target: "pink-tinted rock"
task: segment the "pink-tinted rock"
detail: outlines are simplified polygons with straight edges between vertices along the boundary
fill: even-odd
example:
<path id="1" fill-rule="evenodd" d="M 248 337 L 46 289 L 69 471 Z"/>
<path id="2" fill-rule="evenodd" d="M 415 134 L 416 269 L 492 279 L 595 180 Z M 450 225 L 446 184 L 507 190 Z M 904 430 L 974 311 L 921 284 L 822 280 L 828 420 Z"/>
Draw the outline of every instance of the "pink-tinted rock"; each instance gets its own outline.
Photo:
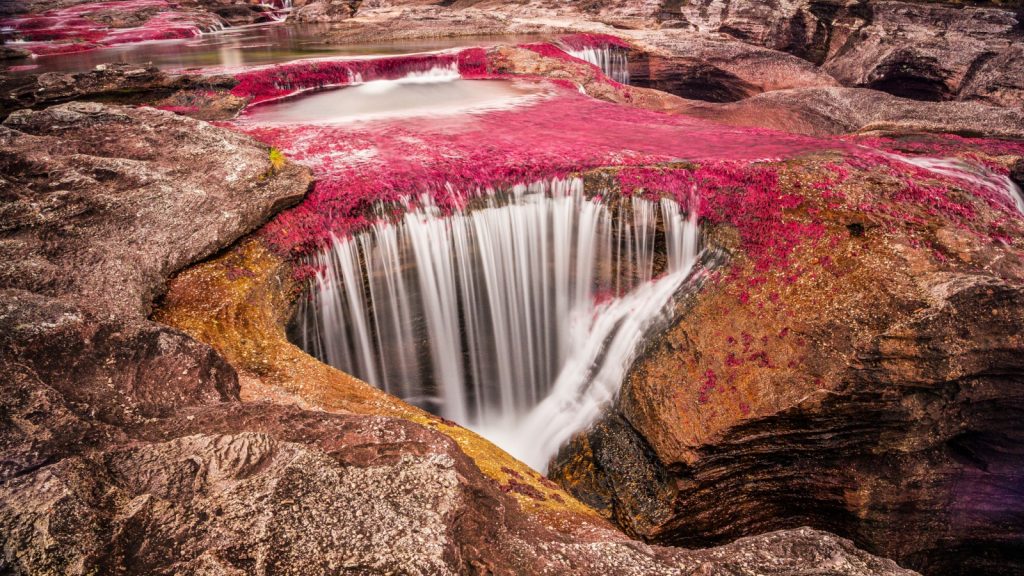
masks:
<path id="1" fill-rule="evenodd" d="M 814 135 L 833 135 L 860 132 L 898 133 L 907 132 L 930 132 L 993 137 L 1024 138 L 1024 114 L 1019 110 L 996 107 L 977 102 L 923 102 L 900 98 L 875 90 L 831 87 L 767 92 L 736 102 L 727 103 L 683 102 L 674 109 L 678 112 L 736 125 L 765 127 Z"/>
<path id="2" fill-rule="evenodd" d="M 1024 76 L 1018 64 L 1022 43 L 1019 16 L 1010 10 L 996 7 L 965 7 L 941 2 L 857 1 L 806 0 L 795 2 L 700 1 L 681 4 L 677 17 L 702 31 L 724 33 L 743 41 L 794 54 L 817 64 L 845 86 L 876 88 L 900 96 L 925 100 L 979 100 L 1002 106 L 1017 107 L 1021 105 Z M 1011 1 L 1005 8 L 1015 8 Z"/>

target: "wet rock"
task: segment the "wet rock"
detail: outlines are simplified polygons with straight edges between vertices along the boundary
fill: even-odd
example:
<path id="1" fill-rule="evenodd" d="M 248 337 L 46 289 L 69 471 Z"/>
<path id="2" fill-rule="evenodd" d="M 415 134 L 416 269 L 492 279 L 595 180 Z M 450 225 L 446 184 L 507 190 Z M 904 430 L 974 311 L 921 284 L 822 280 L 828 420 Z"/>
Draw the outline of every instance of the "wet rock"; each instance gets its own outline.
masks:
<path id="1" fill-rule="evenodd" d="M 167 97 L 178 92 L 208 92 L 229 90 L 236 82 L 227 76 L 170 75 L 154 67 L 116 63 L 98 66 L 91 71 L 72 74 L 68 73 L 50 72 L 32 76 L 0 76 L 0 118 L 20 108 L 35 108 L 75 100 L 103 100 L 136 103 Z"/>
<path id="2" fill-rule="evenodd" d="M 1015 494 L 1024 478 L 1024 426 L 1024 355 L 1024 265 L 1019 248 L 967 233 L 932 216 L 933 239 L 924 247 L 874 218 L 851 215 L 827 251 L 810 250 L 787 272 L 752 273 L 738 270 L 736 283 L 705 291 L 686 306 L 682 320 L 653 343 L 631 371 L 616 407 L 602 421 L 564 447 L 552 466 L 552 477 L 630 532 L 651 542 L 688 546 L 714 544 L 769 530 L 809 525 L 848 537 L 867 550 L 927 574 L 1017 574 L 1024 568 L 1024 508 Z M 861 194 L 887 189 L 877 176 L 846 189 Z M 810 278 L 794 280 L 805 264 L 815 271 Z"/>
<path id="3" fill-rule="evenodd" d="M 267 148 L 244 136 L 163 111 L 72 102 L 39 111 L 22 110 L 11 115 L 0 128 L 0 139 L 6 152 L 2 158 L 3 225 L 0 246 L 0 285 L 57 297 L 72 294 L 97 315 L 121 317 L 145 315 L 154 297 L 161 292 L 164 279 L 172 272 L 215 251 L 262 223 L 270 214 L 300 199 L 310 181 L 307 171 L 290 165 L 276 168 Z M 172 224 L 188 220 L 190 228 Z"/>
<path id="4" fill-rule="evenodd" d="M 717 550 L 689 551 L 634 543 L 597 517 L 569 507 L 527 510 L 465 454 L 449 435 L 403 418 L 328 412 L 265 402 L 240 402 L 237 372 L 219 354 L 176 329 L 145 320 L 151 302 L 171 273 L 225 246 L 304 193 L 310 180 L 305 170 L 274 163 L 264 145 L 201 122 L 160 111 L 84 103 L 14 113 L 1 127 L 4 227 L 0 232 L 0 381 L 0 529 L 4 533 L 3 570 L 12 574 L 151 573 L 155 574 L 360 573 L 456 574 L 568 574 L 815 573 L 853 576 L 910 574 L 890 561 L 878 559 L 827 533 L 804 529 L 764 535 Z"/>

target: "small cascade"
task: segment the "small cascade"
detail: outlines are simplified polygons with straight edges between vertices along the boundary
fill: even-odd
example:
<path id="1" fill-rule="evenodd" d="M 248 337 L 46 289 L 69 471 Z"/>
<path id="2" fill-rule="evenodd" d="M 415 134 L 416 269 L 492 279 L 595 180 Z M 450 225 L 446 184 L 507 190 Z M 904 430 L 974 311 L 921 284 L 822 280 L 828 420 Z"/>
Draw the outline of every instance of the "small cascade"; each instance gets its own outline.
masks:
<path id="1" fill-rule="evenodd" d="M 362 73 L 354 70 L 350 72 L 350 83 L 355 84 L 365 83 L 366 85 L 371 86 L 382 92 L 387 91 L 396 86 L 411 84 L 429 84 L 445 82 L 451 82 L 462 79 L 456 61 L 445 64 L 439 64 L 425 70 L 418 71 L 414 70 L 400 77 L 392 79 L 385 78 L 365 80 Z"/>
<path id="2" fill-rule="evenodd" d="M 352 83 L 363 84 L 374 82 L 385 82 L 376 86 L 387 92 L 388 87 L 406 84 L 434 84 L 461 79 L 459 55 L 454 53 L 425 53 L 405 56 L 311 60 L 301 60 L 290 63 L 253 69 L 236 75 L 239 80 L 236 90 L 251 95 L 257 103 L 265 102 L 307 91 L 341 86 Z"/>
<path id="3" fill-rule="evenodd" d="M 598 67 L 609 77 L 622 84 L 629 84 L 630 80 L 627 52 L 620 48 L 613 46 L 589 46 L 587 47 L 567 47 L 565 51 L 572 56 L 581 59 Z"/>
<path id="4" fill-rule="evenodd" d="M 1024 194 L 1016 183 L 1009 176 L 997 173 L 979 166 L 974 165 L 958 158 L 949 158 L 906 156 L 895 154 L 886 154 L 890 158 L 913 165 L 939 175 L 956 179 L 966 182 L 981 189 L 987 190 L 997 196 L 1006 197 L 1018 211 L 1024 214 Z"/>
<path id="5" fill-rule="evenodd" d="M 213 34 L 225 31 L 229 28 L 225 23 L 221 22 L 215 22 L 204 28 L 200 28 L 196 35 L 204 35 Z"/>
<path id="6" fill-rule="evenodd" d="M 380 222 L 355 237 L 338 238 L 313 261 L 320 271 L 313 281 L 310 300 L 302 302 L 293 327 L 293 340 L 315 356 L 412 403 L 477 430 L 539 469 L 569 435 L 590 423 L 616 392 L 644 335 L 667 315 L 671 299 L 687 276 L 698 251 L 696 220 L 681 213 L 677 202 L 627 198 L 606 202 L 584 198 L 582 180 L 572 179 L 515 187 L 511 191 L 469 201 L 469 209 L 446 216 L 425 200 L 394 222 Z"/>

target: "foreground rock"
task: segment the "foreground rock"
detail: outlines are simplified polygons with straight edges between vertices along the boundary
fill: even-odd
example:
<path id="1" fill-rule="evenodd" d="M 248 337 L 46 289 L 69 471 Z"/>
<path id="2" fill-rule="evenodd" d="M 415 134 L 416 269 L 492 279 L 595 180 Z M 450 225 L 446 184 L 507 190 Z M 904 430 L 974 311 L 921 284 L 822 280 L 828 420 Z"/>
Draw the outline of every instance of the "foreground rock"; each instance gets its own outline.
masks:
<path id="1" fill-rule="evenodd" d="M 325 573 L 666 574 L 719 573 L 898 575 L 911 573 L 856 549 L 848 541 L 810 529 L 779 532 L 704 551 L 668 549 L 631 542 L 552 485 L 545 490 L 564 499 L 543 516 L 525 510 L 510 492 L 532 493 L 527 480 L 502 486 L 484 474 L 449 435 L 400 417 L 331 413 L 266 402 L 241 403 L 237 371 L 217 353 L 176 329 L 144 319 L 170 273 L 229 244 L 307 190 L 310 176 L 247 138 L 196 121 L 153 110 L 77 103 L 12 114 L 2 126 L 4 227 L 0 233 L 0 360 L 4 419 L 0 419 L 0 528 L 4 532 L 3 571 L 14 574 L 168 573 L 185 574 Z M 235 268 L 226 278 L 253 279 L 247 271 Z"/>
<path id="2" fill-rule="evenodd" d="M 5 149 L 4 184 L 9 202 L 4 205 L 0 282 L 6 288 L 17 288 L 55 297 L 71 294 L 89 303 L 90 310 L 119 317 L 146 314 L 164 279 L 174 271 L 210 254 L 262 223 L 271 213 L 299 200 L 309 181 L 304 169 L 276 163 L 266 148 L 245 137 L 163 111 L 114 107 L 90 103 L 71 103 L 38 112 L 24 111 L 10 115 L 0 130 Z M 173 224 L 188 220 L 190 227 Z"/>

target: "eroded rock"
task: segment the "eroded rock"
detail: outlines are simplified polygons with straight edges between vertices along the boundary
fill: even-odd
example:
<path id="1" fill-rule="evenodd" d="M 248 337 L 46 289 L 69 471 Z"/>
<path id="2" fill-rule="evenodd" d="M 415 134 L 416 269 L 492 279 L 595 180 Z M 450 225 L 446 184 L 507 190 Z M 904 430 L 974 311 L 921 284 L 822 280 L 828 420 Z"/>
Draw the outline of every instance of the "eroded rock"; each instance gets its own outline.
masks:
<path id="1" fill-rule="evenodd" d="M 1019 353 L 1024 344 L 1024 267 L 1018 235 L 1005 242 L 951 223 L 920 206 L 903 215 L 883 175 L 869 172 L 857 177 L 841 176 L 828 182 L 800 181 L 833 199 L 852 194 L 853 208 L 847 212 L 842 201 L 828 204 L 829 241 L 807 249 L 780 270 L 737 265 L 720 283 L 682 305 L 683 319 L 651 345 L 630 373 L 617 405 L 591 430 L 578 436 L 554 461 L 552 475 L 581 498 L 632 533 L 653 542 L 689 545 L 720 543 L 743 535 L 807 524 L 848 536 L 865 548 L 927 574 L 1013 574 L 1022 570 L 1024 511 L 1014 493 L 1024 477 L 1020 417 L 1024 404 L 1024 368 Z M 977 209 L 974 222 L 1021 222 L 1018 215 L 999 216 Z M 884 214 L 870 210 L 873 194 L 885 194 Z"/>
<path id="2" fill-rule="evenodd" d="M 1017 64 L 1024 40 L 1018 16 L 1013 11 L 999 7 L 965 7 L 938 2 L 800 0 L 796 1 L 750 2 L 702 0 L 681 5 L 677 16 L 703 32 L 720 32 L 743 41 L 793 54 L 817 64 L 844 85 L 877 89 L 899 96 L 921 100 L 978 100 L 1001 106 L 1020 107 L 1024 78 Z M 1011 2 L 1002 5 L 1008 8 L 1020 7 Z"/>
<path id="3" fill-rule="evenodd" d="M 70 103 L 38 111 L 16 111 L 3 124 L 0 134 L 6 152 L 3 158 L 3 238 L 0 244 L 0 285 L 57 297 L 73 294 L 98 315 L 122 317 L 145 315 L 165 278 L 188 263 L 205 257 L 262 223 L 270 214 L 300 199 L 310 181 L 307 171 L 290 165 L 275 167 L 267 147 L 243 136 L 168 112 L 88 103 Z M 192 222 L 190 228 L 173 224 L 182 221 Z"/>
<path id="4" fill-rule="evenodd" d="M 334 413 L 266 402 L 240 402 L 237 372 L 219 354 L 176 329 L 144 319 L 169 274 L 228 245 L 308 189 L 309 173 L 272 157 L 267 148 L 243 136 L 168 112 L 84 103 L 13 113 L 2 126 L 4 223 L 0 256 L 0 387 L 0 529 L 4 533 L 3 571 L 13 574 L 153 573 L 158 574 L 354 573 L 488 574 L 771 574 L 902 575 L 911 573 L 854 548 L 848 541 L 807 529 L 768 534 L 715 550 L 689 551 L 634 543 L 602 521 L 569 505 L 531 513 L 459 448 L 453 436 L 401 417 Z M 225 275 L 230 280 L 251 281 L 251 274 Z"/>
<path id="5" fill-rule="evenodd" d="M 24 108 L 36 108 L 76 100 L 113 100 L 128 104 L 154 100 L 205 96 L 207 100 L 221 92 L 225 93 L 235 85 L 233 78 L 226 76 L 174 75 L 159 71 L 156 67 L 115 63 L 97 66 L 94 70 L 75 74 L 54 72 L 45 73 L 33 76 L 18 76 L 0 77 L 0 116 L 5 116 L 16 110 Z M 236 112 L 244 102 L 239 101 L 232 112 Z"/>
<path id="6" fill-rule="evenodd" d="M 834 135 L 862 132 L 893 133 L 928 132 L 990 137 L 1024 138 L 1024 116 L 1019 110 L 1002 108 L 975 102 L 923 102 L 900 98 L 875 90 L 852 88 L 830 87 L 772 91 L 731 103 L 679 102 L 674 111 L 734 125 L 768 127 L 786 131 L 817 135 Z"/>

